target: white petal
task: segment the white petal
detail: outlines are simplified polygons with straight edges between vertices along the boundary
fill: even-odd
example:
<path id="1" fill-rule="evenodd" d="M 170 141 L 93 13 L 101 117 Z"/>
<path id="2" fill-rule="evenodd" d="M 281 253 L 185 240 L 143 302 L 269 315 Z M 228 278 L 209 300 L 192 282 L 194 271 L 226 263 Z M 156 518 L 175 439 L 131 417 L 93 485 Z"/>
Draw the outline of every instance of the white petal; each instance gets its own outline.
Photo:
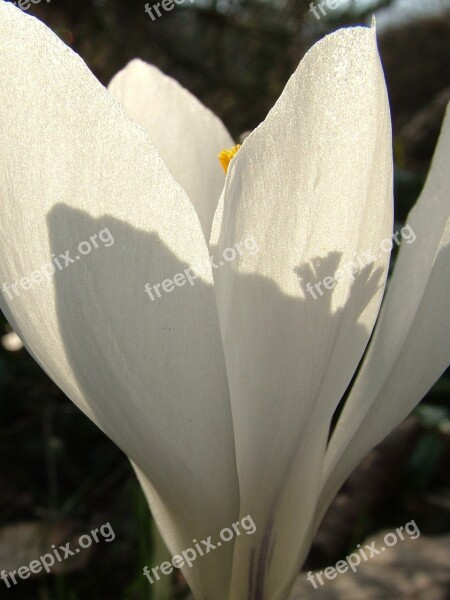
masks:
<path id="1" fill-rule="evenodd" d="M 366 454 L 406 417 L 450 364 L 450 300 L 449 293 L 450 271 L 450 172 L 449 167 L 450 145 L 450 110 L 449 106 L 426 185 L 416 205 L 408 216 L 405 237 L 410 242 L 403 242 L 371 345 L 329 445 L 324 473 L 324 489 L 319 513 L 323 512 L 335 493 L 348 475 Z"/>
<path id="2" fill-rule="evenodd" d="M 0 90 L 0 177 L 1 197 L 0 242 L 0 281 L 3 285 L 2 309 L 38 362 L 71 399 L 103 429 L 149 479 L 169 519 L 163 534 L 174 552 L 191 545 L 193 536 L 202 539 L 232 522 L 237 512 L 238 491 L 229 398 L 211 274 L 206 267 L 203 278 L 175 289 L 152 302 L 144 290 L 144 284 L 161 282 L 200 260 L 208 262 L 208 252 L 198 218 L 185 192 L 173 179 L 145 131 L 131 120 L 116 100 L 95 79 L 81 60 L 38 20 L 24 15 L 9 3 L 0 2 L 0 56 L 2 79 Z M 232 549 L 231 543 L 185 571 L 198 599 L 226 598 Z M 61 266 L 49 280 L 42 275 L 44 265 L 57 265 L 56 258 Z M 27 281 L 39 269 L 41 280 Z M 66 249 L 74 263 L 65 264 Z"/>
<path id="3" fill-rule="evenodd" d="M 217 256 L 253 235 L 261 250 L 256 255 L 246 252 L 214 272 L 232 403 L 241 496 L 241 514 L 251 513 L 259 529 L 253 537 L 241 536 L 236 542 L 232 596 L 245 598 L 249 586 L 246 568 L 251 557 L 253 569 L 251 598 L 277 599 L 285 597 L 287 584 L 294 578 L 304 551 L 302 539 L 312 515 L 319 484 L 321 467 L 331 414 L 349 383 L 366 345 L 379 309 L 389 255 L 380 250 L 380 242 L 392 234 L 392 166 L 390 120 L 385 85 L 376 45 L 375 29 L 355 28 L 340 31 L 324 39 L 307 54 L 265 122 L 248 137 L 230 165 L 223 195 L 223 212 L 215 221 L 212 238 L 216 243 L 220 226 Z M 342 278 L 333 291 L 316 292 L 316 301 L 299 283 L 297 272 L 303 277 L 303 286 L 334 275 L 336 269 L 364 256 L 365 251 L 376 252 L 374 263 L 360 270 L 353 284 L 350 277 Z"/>
<path id="4" fill-rule="evenodd" d="M 164 74 L 158 69 L 140 60 L 133 60 L 113 78 L 108 89 L 115 95 L 134 119 L 147 130 L 158 151 L 175 178 L 186 191 L 194 205 L 202 225 L 206 241 L 209 237 L 214 213 L 224 185 L 224 174 L 218 160 L 218 153 L 223 149 L 233 146 L 233 141 L 220 119 L 207 109 L 191 94 L 174 80 Z"/>

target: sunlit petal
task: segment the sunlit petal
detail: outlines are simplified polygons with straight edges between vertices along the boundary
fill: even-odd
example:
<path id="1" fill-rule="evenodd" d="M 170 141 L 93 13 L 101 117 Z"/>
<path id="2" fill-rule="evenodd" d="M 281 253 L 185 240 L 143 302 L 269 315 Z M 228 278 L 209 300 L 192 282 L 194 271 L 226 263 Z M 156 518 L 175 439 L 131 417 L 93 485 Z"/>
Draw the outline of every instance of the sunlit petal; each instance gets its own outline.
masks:
<path id="1" fill-rule="evenodd" d="M 191 94 L 173 79 L 165 75 L 155 67 L 140 60 L 133 60 L 113 78 L 108 89 L 116 96 L 135 120 L 147 130 L 158 151 L 176 179 L 188 194 L 199 216 L 206 239 L 209 240 L 213 216 L 224 184 L 224 176 L 216 156 L 220 151 L 233 145 L 233 141 L 220 119 L 204 106 Z"/>
<path id="2" fill-rule="evenodd" d="M 1 308 L 37 361 L 71 399 L 105 431 L 148 479 L 168 516 L 163 533 L 173 553 L 191 545 L 192 538 L 210 535 L 234 520 L 238 499 L 233 434 L 225 369 L 207 249 L 198 218 L 185 192 L 174 180 L 144 130 L 131 120 L 113 96 L 98 83 L 83 62 L 40 22 L 7 3 L 0 2 L 0 56 L 2 84 L 0 88 L 0 184 L 1 188 L 0 255 Z M 232 543 L 185 570 L 187 578 L 198 598 L 227 598 Z M 162 282 L 201 260 L 206 265 L 202 277 L 152 299 L 144 291 L 144 284 Z"/>
<path id="3" fill-rule="evenodd" d="M 264 123 L 249 136 L 230 164 L 221 206 L 215 218 L 212 239 L 218 265 L 225 251 L 253 236 L 260 249 L 258 253 L 245 252 L 213 271 L 231 394 L 241 495 L 241 514 L 251 513 L 259 528 L 255 536 L 237 538 L 232 587 L 233 598 L 284 598 L 287 584 L 295 575 L 304 552 L 303 540 L 312 516 L 319 487 L 322 462 L 331 414 L 348 385 L 369 338 L 379 308 L 390 253 L 380 250 L 381 241 L 392 235 L 392 168 L 390 118 L 384 79 L 376 46 L 375 29 L 355 28 L 340 31 L 322 40 L 307 54 Z M 355 277 L 336 272 L 357 262 Z M 332 289 L 326 289 L 324 282 L 335 275 L 341 281 Z M 322 282 L 314 295 L 307 290 L 307 283 Z M 364 263 L 367 252 L 372 253 L 373 262 Z M 249 582 L 248 563 L 252 566 Z"/>
<path id="4" fill-rule="evenodd" d="M 450 172 L 449 167 L 450 145 L 450 108 L 448 108 L 438 145 L 424 190 L 407 219 L 406 241 L 402 244 L 380 317 L 366 358 L 330 442 L 324 472 L 324 488 L 318 514 L 322 514 L 335 492 L 368 451 L 379 442 L 406 417 L 450 364 L 450 298 L 449 293 L 450 271 Z"/>

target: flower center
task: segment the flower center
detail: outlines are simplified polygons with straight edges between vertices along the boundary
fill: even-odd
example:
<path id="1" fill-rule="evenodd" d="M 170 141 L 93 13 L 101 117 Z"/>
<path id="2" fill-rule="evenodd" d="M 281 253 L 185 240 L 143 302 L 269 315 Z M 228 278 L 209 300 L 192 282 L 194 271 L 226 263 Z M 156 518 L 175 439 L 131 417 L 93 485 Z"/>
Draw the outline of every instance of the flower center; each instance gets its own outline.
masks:
<path id="1" fill-rule="evenodd" d="M 219 153 L 218 157 L 223 169 L 225 173 L 227 173 L 228 167 L 231 160 L 235 155 L 241 147 L 240 143 L 232 148 L 227 150 L 223 150 Z"/>

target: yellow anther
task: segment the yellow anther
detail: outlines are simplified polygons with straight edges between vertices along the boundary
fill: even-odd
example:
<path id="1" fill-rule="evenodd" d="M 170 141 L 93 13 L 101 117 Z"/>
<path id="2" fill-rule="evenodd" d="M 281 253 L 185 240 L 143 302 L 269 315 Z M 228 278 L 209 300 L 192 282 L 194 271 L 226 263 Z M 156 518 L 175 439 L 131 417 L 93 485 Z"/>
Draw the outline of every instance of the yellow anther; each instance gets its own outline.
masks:
<path id="1" fill-rule="evenodd" d="M 240 144 L 239 144 L 228 150 L 222 150 L 218 156 L 220 162 L 226 174 L 229 164 L 231 160 L 235 155 L 237 153 L 241 146 Z"/>

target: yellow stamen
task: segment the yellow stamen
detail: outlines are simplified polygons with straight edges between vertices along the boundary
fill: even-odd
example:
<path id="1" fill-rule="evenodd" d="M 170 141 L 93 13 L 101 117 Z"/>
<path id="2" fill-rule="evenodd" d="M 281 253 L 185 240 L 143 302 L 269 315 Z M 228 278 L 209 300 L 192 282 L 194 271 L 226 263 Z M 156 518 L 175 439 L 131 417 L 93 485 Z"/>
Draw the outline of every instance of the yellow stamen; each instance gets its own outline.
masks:
<path id="1" fill-rule="evenodd" d="M 220 162 L 223 168 L 225 173 L 227 173 L 228 167 L 231 160 L 235 155 L 237 153 L 241 146 L 240 144 L 239 144 L 228 150 L 222 150 L 218 156 Z"/>

